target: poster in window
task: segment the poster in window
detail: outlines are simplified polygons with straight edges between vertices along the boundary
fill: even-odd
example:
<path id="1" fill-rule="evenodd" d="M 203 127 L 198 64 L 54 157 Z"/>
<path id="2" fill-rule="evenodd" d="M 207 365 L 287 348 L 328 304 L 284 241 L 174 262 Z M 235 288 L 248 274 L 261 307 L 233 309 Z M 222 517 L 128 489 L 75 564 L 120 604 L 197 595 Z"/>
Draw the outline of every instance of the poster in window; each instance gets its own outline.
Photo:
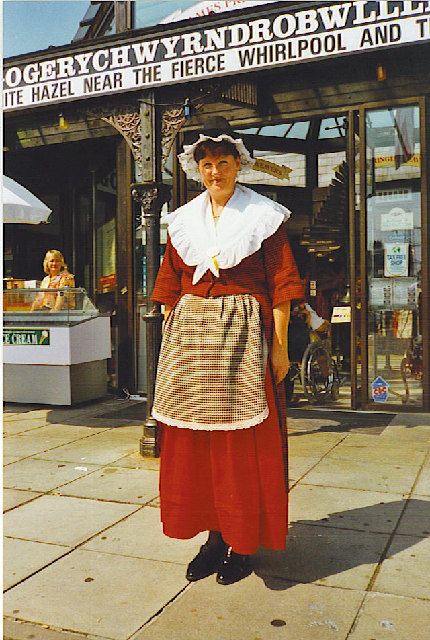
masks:
<path id="1" fill-rule="evenodd" d="M 384 248 L 384 253 L 385 257 L 384 264 L 384 277 L 401 277 L 408 276 L 409 268 L 409 243 L 397 243 L 391 242 L 389 243 L 385 243 Z"/>

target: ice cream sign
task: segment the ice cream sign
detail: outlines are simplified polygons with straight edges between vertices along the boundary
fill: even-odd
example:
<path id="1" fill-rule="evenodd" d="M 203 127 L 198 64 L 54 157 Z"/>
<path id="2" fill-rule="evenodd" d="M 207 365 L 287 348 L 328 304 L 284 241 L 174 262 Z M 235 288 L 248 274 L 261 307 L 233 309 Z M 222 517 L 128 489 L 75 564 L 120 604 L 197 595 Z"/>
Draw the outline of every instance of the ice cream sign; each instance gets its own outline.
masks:
<path id="1" fill-rule="evenodd" d="M 384 277 L 395 277 L 408 276 L 409 264 L 409 243 L 385 243 Z"/>
<path id="2" fill-rule="evenodd" d="M 50 346 L 50 329 L 36 329 L 12 328 L 10 329 L 4 329 L 3 334 L 3 346 Z"/>

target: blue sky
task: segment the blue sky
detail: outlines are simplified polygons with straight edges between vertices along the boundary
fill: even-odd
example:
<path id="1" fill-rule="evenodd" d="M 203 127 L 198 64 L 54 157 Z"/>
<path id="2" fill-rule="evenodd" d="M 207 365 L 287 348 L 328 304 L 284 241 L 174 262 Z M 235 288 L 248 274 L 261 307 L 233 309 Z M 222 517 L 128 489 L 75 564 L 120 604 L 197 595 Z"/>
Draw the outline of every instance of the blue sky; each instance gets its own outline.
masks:
<path id="1" fill-rule="evenodd" d="M 3 56 L 7 57 L 44 49 L 52 45 L 57 46 L 70 43 L 76 32 L 80 21 L 84 16 L 89 5 L 89 0 L 46 0 L 42 1 L 24 0 L 3 0 Z"/>
<path id="2" fill-rule="evenodd" d="M 79 23 L 83 18 L 90 3 L 88 0 L 3 0 L 3 56 L 8 57 L 40 50 L 52 46 L 57 46 L 69 44 L 78 29 Z M 186 8 L 194 4 L 199 0 L 139 0 L 136 4 L 136 20 L 138 28 L 155 24 L 162 18 L 172 13 L 177 7 Z"/>

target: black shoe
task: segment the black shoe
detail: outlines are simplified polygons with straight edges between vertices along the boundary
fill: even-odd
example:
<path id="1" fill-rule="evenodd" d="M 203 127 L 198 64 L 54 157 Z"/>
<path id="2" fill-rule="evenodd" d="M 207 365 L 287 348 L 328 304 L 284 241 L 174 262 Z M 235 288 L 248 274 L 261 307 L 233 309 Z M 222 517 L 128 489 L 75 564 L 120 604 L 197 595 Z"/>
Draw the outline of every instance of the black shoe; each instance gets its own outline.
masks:
<path id="1" fill-rule="evenodd" d="M 186 575 L 186 579 L 191 582 L 200 580 L 209 576 L 217 572 L 227 549 L 227 546 L 223 541 L 215 544 L 207 543 L 202 545 L 199 552 L 193 560 L 188 564 Z"/>
<path id="2" fill-rule="evenodd" d="M 226 585 L 232 584 L 246 577 L 252 573 L 252 567 L 249 555 L 244 555 L 236 553 L 230 547 L 219 569 L 216 579 L 219 584 Z"/>

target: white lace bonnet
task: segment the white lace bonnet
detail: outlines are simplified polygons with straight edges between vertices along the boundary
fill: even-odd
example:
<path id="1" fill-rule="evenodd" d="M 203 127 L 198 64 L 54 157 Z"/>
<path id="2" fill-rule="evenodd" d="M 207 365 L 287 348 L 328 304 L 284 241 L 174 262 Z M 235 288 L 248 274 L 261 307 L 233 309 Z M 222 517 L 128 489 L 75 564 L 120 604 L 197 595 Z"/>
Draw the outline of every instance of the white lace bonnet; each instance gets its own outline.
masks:
<path id="1" fill-rule="evenodd" d="M 194 158 L 194 152 L 198 144 L 207 140 L 212 140 L 215 142 L 221 142 L 225 140 L 233 144 L 236 148 L 239 154 L 241 167 L 238 173 L 238 178 L 249 173 L 252 169 L 255 162 L 250 153 L 246 148 L 241 138 L 237 137 L 226 119 L 222 117 L 216 117 L 206 122 L 203 128 L 203 132 L 199 134 L 198 139 L 192 144 L 188 145 L 184 145 L 184 151 L 178 157 L 181 167 L 189 178 L 197 181 L 201 180 L 198 164 Z"/>

